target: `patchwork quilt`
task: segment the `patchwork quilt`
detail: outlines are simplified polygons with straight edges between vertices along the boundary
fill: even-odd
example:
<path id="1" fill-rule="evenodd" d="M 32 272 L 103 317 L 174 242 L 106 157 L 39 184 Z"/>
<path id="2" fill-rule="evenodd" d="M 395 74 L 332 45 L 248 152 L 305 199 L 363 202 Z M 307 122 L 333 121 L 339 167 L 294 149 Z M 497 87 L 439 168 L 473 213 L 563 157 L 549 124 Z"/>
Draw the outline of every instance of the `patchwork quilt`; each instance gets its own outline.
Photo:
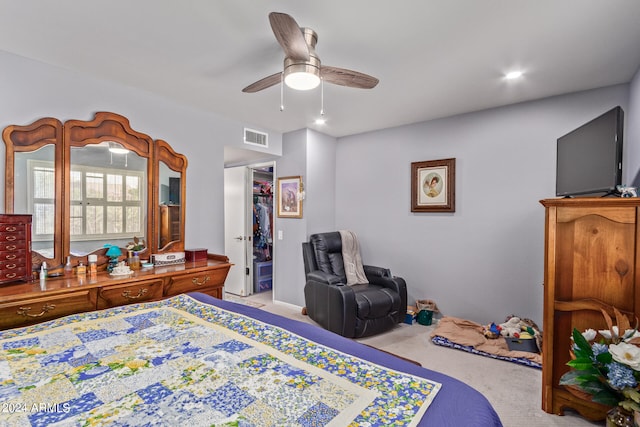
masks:
<path id="1" fill-rule="evenodd" d="M 66 317 L 28 327 L 0 332 L 0 426 L 82 426 L 105 425 L 124 426 L 175 425 L 208 426 L 363 426 L 416 425 L 441 387 L 439 383 L 383 367 L 318 344 L 273 325 L 180 295 L 164 301 L 132 305 Z"/>

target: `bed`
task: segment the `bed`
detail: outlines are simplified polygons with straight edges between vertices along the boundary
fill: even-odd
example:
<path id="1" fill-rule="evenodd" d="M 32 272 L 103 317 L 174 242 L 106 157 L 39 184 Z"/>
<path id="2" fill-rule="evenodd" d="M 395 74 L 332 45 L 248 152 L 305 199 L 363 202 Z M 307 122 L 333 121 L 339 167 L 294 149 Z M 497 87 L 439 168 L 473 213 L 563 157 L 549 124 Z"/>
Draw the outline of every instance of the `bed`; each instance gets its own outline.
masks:
<path id="1" fill-rule="evenodd" d="M 158 302 L 130 305 L 70 316 L 23 328 L 0 331 L 0 425 L 62 426 L 73 425 L 201 425 L 232 426 L 275 425 L 297 426 L 396 425 L 443 426 L 501 426 L 500 419 L 484 396 L 460 381 L 334 334 L 313 325 L 289 319 L 252 307 L 218 299 L 199 293 L 189 293 Z"/>

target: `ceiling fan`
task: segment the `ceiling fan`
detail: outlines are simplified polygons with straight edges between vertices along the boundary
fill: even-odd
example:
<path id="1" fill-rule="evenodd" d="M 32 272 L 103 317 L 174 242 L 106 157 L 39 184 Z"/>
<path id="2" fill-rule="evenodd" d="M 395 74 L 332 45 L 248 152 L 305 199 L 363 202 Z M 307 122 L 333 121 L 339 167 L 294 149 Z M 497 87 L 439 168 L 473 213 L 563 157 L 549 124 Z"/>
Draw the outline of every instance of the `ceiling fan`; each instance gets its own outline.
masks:
<path id="1" fill-rule="evenodd" d="M 308 90 L 317 87 L 320 83 L 321 79 L 328 83 L 357 88 L 368 89 L 374 88 L 380 80 L 369 75 L 348 69 L 322 65 L 320 60 L 315 51 L 315 46 L 317 42 L 317 34 L 312 29 L 300 27 L 292 16 L 284 13 L 273 12 L 268 15 L 271 27 L 278 42 L 285 52 L 284 70 L 261 79 L 245 87 L 242 91 L 248 93 L 254 93 L 270 87 L 283 81 L 289 87 L 299 90 Z"/>

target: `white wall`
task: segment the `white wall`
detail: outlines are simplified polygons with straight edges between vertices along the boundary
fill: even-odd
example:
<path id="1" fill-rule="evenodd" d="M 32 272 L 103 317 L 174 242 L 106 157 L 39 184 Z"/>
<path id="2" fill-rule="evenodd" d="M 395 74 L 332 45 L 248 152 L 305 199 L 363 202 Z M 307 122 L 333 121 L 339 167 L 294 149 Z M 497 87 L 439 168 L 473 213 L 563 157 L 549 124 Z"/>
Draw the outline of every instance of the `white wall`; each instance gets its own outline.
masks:
<path id="1" fill-rule="evenodd" d="M 255 129 L 264 130 L 249 123 L 242 123 L 188 108 L 144 91 L 96 79 L 0 51 L 0 91 L 2 98 L 0 105 L 0 129 L 12 124 L 25 125 L 44 117 L 54 117 L 64 121 L 71 119 L 90 120 L 96 111 L 108 111 L 123 115 L 128 118 L 133 129 L 146 134 L 155 139 L 164 139 L 178 152 L 186 155 L 188 159 L 186 200 L 187 206 L 185 243 L 189 247 L 204 247 L 215 253 L 224 253 L 223 190 L 223 149 L 225 145 L 243 146 L 243 130 L 245 126 Z M 269 149 L 280 155 L 282 135 L 269 130 Z M 4 181 L 4 162 L 0 162 L 0 180 Z M 5 144 L 0 144 L 0 158 L 4 157 Z M 0 210 L 5 211 L 1 203 Z"/>
<path id="2" fill-rule="evenodd" d="M 275 218 L 274 227 L 275 240 L 274 244 L 273 293 L 274 300 L 281 301 L 300 306 L 304 306 L 304 274 L 301 245 L 306 232 L 308 212 L 305 215 L 305 206 L 303 201 L 303 218 Z M 283 135 L 283 152 L 286 156 L 276 162 L 276 186 L 278 178 L 293 176 L 302 176 L 304 180 L 307 173 L 307 165 L 306 161 L 307 153 L 307 130 L 303 129 Z M 280 232 L 283 238 L 277 239 Z M 276 197 L 280 196 L 276 192 Z"/>
<path id="3" fill-rule="evenodd" d="M 307 174 L 305 183 L 306 189 L 312 196 L 307 198 L 304 202 L 308 217 L 307 236 L 316 233 L 331 231 L 335 231 L 335 198 L 336 176 L 336 153 L 337 147 L 335 138 L 308 129 L 307 136 Z M 341 185 L 349 185 L 349 182 L 342 182 Z"/>
<path id="4" fill-rule="evenodd" d="M 530 318 L 541 324 L 542 315 L 544 232 L 544 210 L 538 201 L 555 196 L 555 161 L 556 139 L 619 104 L 627 112 L 629 85 L 618 86 L 556 97 L 338 139 L 336 174 L 336 228 L 353 230 L 359 235 L 364 263 L 389 267 L 393 273 L 406 278 L 411 302 L 423 298 L 434 299 L 444 314 L 482 322 L 502 321 L 509 313 Z M 456 157 L 456 213 L 412 213 L 410 209 L 410 162 Z"/>
<path id="5" fill-rule="evenodd" d="M 624 139 L 625 149 L 625 153 L 623 169 L 625 173 L 626 182 L 633 183 L 637 186 L 640 185 L 640 69 L 630 83 L 629 107 L 625 112 L 625 120 L 626 126 Z"/>
<path id="6" fill-rule="evenodd" d="M 274 299 L 301 307 L 305 305 L 304 296 L 305 279 L 302 252 L 302 242 L 307 241 L 310 234 L 335 230 L 335 177 L 336 139 L 306 128 L 283 135 L 283 157 L 277 161 L 276 173 L 278 177 L 301 176 L 304 184 L 307 197 L 303 202 L 303 218 L 275 218 L 275 236 L 282 230 L 283 240 L 276 240 L 274 250 Z"/>

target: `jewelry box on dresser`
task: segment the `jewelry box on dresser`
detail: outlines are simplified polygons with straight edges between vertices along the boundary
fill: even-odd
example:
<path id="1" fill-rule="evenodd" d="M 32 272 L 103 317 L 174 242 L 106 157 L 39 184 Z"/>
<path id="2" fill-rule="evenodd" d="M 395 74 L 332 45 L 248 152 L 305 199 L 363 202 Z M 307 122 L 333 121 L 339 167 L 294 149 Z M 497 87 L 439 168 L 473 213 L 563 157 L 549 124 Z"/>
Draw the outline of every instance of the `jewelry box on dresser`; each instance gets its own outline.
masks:
<path id="1" fill-rule="evenodd" d="M 32 219 L 31 215 L 0 214 L 0 285 L 19 280 L 29 281 L 32 275 L 31 250 L 31 225 Z"/>

